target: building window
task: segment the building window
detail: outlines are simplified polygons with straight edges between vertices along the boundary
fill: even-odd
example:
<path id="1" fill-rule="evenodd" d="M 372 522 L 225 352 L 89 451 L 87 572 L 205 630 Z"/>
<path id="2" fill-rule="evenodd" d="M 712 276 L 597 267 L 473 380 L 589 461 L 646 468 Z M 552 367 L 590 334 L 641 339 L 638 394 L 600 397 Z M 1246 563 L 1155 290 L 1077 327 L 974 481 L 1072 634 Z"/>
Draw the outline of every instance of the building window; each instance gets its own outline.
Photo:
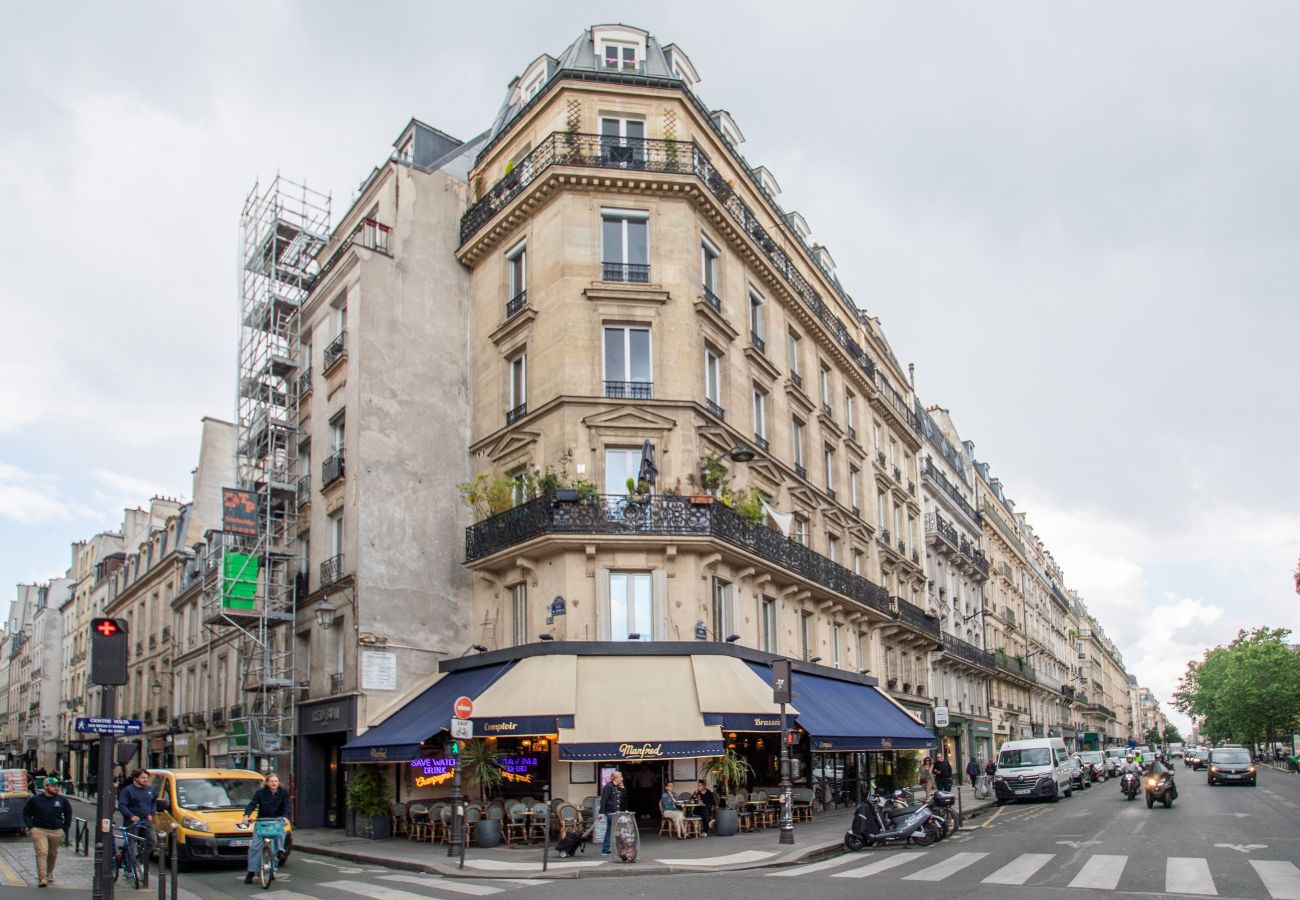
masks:
<path id="1" fill-rule="evenodd" d="M 540 92 L 546 81 L 546 72 L 544 68 L 534 76 L 527 84 L 523 92 L 523 98 L 524 102 L 530 100 Z"/>
<path id="2" fill-rule="evenodd" d="M 345 415 L 341 412 L 330 421 L 331 448 L 336 453 L 343 450 L 345 442 Z"/>
<path id="3" fill-rule="evenodd" d="M 857 575 L 861 576 L 862 572 L 863 552 L 857 549 L 854 549 L 852 555 L 852 571 Z"/>
<path id="4" fill-rule="evenodd" d="M 626 494 L 629 478 L 635 484 L 639 476 L 642 457 L 640 449 L 606 449 L 605 454 L 605 494 L 618 496 Z"/>
<path id="5" fill-rule="evenodd" d="M 517 646 L 528 643 L 527 602 L 527 596 L 526 583 L 522 582 L 511 586 L 512 629 L 513 644 Z"/>
<path id="6" fill-rule="evenodd" d="M 820 378 L 820 391 L 823 410 L 827 415 L 831 415 L 831 375 L 829 367 L 821 363 L 819 376 Z"/>
<path id="7" fill-rule="evenodd" d="M 835 487 L 836 483 L 835 474 L 835 452 L 830 446 L 824 446 L 824 456 L 825 486 L 828 494 L 833 498 L 835 493 Z"/>
<path id="8" fill-rule="evenodd" d="M 797 542 L 806 546 L 808 542 L 808 519 L 802 515 L 795 514 L 793 519 L 792 528 L 792 538 Z"/>
<path id="9" fill-rule="evenodd" d="M 652 641 L 652 589 L 651 574 L 647 572 L 610 572 L 611 640 L 616 641 L 632 640 L 632 635 L 637 635 L 639 640 Z"/>
<path id="10" fill-rule="evenodd" d="M 839 563 L 839 554 L 840 538 L 834 534 L 827 534 L 827 556 L 830 561 L 834 563 Z"/>
<path id="11" fill-rule="evenodd" d="M 855 433 L 856 418 L 855 411 L 856 399 L 854 393 L 850 390 L 846 389 L 845 396 L 845 412 L 846 416 L 845 421 L 851 437 L 855 437 Z"/>
<path id="12" fill-rule="evenodd" d="M 810 659 L 811 655 L 812 637 L 812 613 L 804 611 L 800 613 L 800 646 L 801 658 L 806 661 Z"/>
<path id="13" fill-rule="evenodd" d="M 800 359 L 801 355 L 801 337 L 797 334 L 791 331 L 788 335 L 787 345 L 788 361 L 791 375 L 791 379 L 796 386 L 802 386 L 801 365 Z"/>
<path id="14" fill-rule="evenodd" d="M 526 410 L 526 383 L 527 375 L 526 352 L 520 352 L 511 358 L 508 363 L 509 371 L 509 389 L 507 418 L 511 421 L 518 419 Z"/>
<path id="15" fill-rule="evenodd" d="M 602 55 L 604 69 L 627 71 L 634 71 L 638 68 L 637 59 L 637 46 L 630 44 L 607 42 L 603 44 Z"/>
<path id="16" fill-rule="evenodd" d="M 624 326 L 606 326 L 604 330 L 604 365 L 605 397 L 621 399 L 652 399 L 651 337 L 649 328 Z"/>
<path id="17" fill-rule="evenodd" d="M 879 421 L 873 420 L 873 445 L 878 451 L 883 449 L 883 440 L 882 427 Z"/>
<path id="18" fill-rule="evenodd" d="M 878 491 L 878 528 L 888 528 L 889 522 L 887 515 L 887 505 L 885 495 L 883 491 Z"/>
<path id="19" fill-rule="evenodd" d="M 850 466 L 850 505 L 855 514 L 858 512 L 860 506 L 859 501 L 859 472 L 858 467 Z"/>
<path id="20" fill-rule="evenodd" d="M 755 437 L 759 442 L 766 443 L 767 438 L 766 419 L 766 402 L 767 396 L 765 392 L 756 386 L 753 390 L 753 412 Z"/>
<path id="21" fill-rule="evenodd" d="M 331 557 L 338 557 L 343 553 L 344 541 L 344 522 L 342 513 L 341 511 L 329 517 L 329 529 L 330 553 Z"/>
<path id="22" fill-rule="evenodd" d="M 760 598 L 759 635 L 760 649 L 765 652 L 776 653 L 776 607 L 775 600 L 770 597 L 764 596 Z"/>
<path id="23" fill-rule="evenodd" d="M 753 342 L 756 348 L 763 352 L 764 348 L 763 338 L 765 334 L 764 323 L 764 301 L 761 295 L 751 288 L 749 294 L 749 321 Z"/>
<path id="24" fill-rule="evenodd" d="M 506 254 L 508 286 L 507 299 L 509 305 L 519 304 L 521 307 L 526 298 L 527 270 L 526 259 L 527 255 L 525 242 L 520 242 Z"/>
<path id="25" fill-rule="evenodd" d="M 832 634 L 832 657 L 834 668 L 841 668 L 841 639 L 842 627 L 838 624 L 833 627 Z"/>
<path id="26" fill-rule="evenodd" d="M 720 362 L 718 354 L 710 347 L 706 346 L 704 355 L 705 371 L 705 389 L 706 399 L 716 407 L 721 407 L 720 398 Z"/>
<path id="27" fill-rule="evenodd" d="M 713 582 L 713 640 L 721 642 L 734 633 L 735 621 L 733 606 L 733 594 L 732 585 L 724 580 L 715 578 Z"/>
<path id="28" fill-rule="evenodd" d="M 626 168 L 643 168 L 645 159 L 645 122 L 639 119 L 601 117 L 600 125 L 602 156 L 605 164 Z"/>
<path id="29" fill-rule="evenodd" d="M 720 253 L 714 245 L 705 238 L 701 244 L 702 286 L 706 300 L 716 309 L 721 305 L 718 296 L 717 272 Z"/>
<path id="30" fill-rule="evenodd" d="M 602 278 L 607 281 L 636 282 L 649 282 L 648 231 L 648 213 L 641 211 L 619 210 L 602 210 Z"/>

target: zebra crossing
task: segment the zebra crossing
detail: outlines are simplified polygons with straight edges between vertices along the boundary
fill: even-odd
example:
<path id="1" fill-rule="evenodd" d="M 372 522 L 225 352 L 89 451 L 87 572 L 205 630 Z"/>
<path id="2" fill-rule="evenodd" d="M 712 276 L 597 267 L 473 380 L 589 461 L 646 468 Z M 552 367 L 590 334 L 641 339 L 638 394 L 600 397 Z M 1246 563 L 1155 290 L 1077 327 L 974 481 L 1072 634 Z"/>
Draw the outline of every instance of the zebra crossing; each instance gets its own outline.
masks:
<path id="1" fill-rule="evenodd" d="M 277 883 L 274 895 L 278 900 L 354 900 L 359 897 L 371 900 L 458 900 L 467 896 L 484 897 L 527 888 L 534 888 L 552 883 L 536 879 L 495 879 L 488 883 L 478 881 L 412 873 L 368 874 L 367 878 L 346 877 L 327 880 L 311 884 L 301 884 L 291 887 Z M 190 899 L 182 896 L 181 900 L 198 900 L 197 895 L 190 894 Z"/>
<path id="2" fill-rule="evenodd" d="M 1064 886 L 1086 891 L 1146 890 L 1160 885 L 1151 881 L 1163 875 L 1164 893 L 1194 896 L 1218 896 L 1215 872 L 1223 880 L 1232 879 L 1234 893 L 1251 880 L 1260 887 L 1249 895 L 1279 900 L 1300 900 L 1300 869 L 1292 861 L 1249 859 L 1234 856 L 1216 859 L 1214 871 L 1205 857 L 1150 858 L 1115 854 L 1091 853 L 1081 864 L 1074 853 L 1026 853 L 1000 855 L 988 852 L 878 851 L 865 854 L 848 854 L 829 860 L 766 873 L 767 877 L 816 876 L 839 879 L 890 878 L 908 882 L 939 882 L 1017 886 Z"/>

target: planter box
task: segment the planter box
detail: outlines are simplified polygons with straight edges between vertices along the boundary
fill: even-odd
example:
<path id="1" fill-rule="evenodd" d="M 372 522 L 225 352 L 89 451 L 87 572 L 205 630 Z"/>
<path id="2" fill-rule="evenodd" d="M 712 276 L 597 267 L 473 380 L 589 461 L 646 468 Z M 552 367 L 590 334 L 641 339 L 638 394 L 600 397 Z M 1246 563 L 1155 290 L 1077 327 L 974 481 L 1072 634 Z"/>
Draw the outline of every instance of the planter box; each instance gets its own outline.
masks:
<path id="1" fill-rule="evenodd" d="M 557 488 L 554 493 L 554 501 L 562 503 L 576 503 L 579 499 L 579 494 L 577 490 L 572 488 Z"/>
<path id="2" fill-rule="evenodd" d="M 715 497 L 705 494 L 707 495 L 691 495 L 689 500 L 692 505 L 711 505 L 715 502 Z"/>
<path id="3" fill-rule="evenodd" d="M 717 808 L 715 812 L 712 834 L 718 836 L 735 836 L 738 832 L 738 814 L 737 810 L 726 808 Z"/>

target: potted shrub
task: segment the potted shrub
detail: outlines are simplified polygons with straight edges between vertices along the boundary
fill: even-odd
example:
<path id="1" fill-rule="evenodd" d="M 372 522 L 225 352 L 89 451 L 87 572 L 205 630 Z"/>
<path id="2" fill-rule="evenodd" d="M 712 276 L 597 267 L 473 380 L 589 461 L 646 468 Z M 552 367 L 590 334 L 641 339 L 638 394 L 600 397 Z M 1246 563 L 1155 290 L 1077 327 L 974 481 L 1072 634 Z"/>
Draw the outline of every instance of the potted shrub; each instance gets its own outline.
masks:
<path id="1" fill-rule="evenodd" d="M 484 801 L 502 784 L 502 773 L 499 754 L 487 740 L 469 740 L 462 745 L 459 762 L 462 772 L 462 779 L 467 789 L 478 789 L 480 800 Z M 476 825 L 476 836 L 480 847 L 493 847 L 501 842 L 500 822 L 483 818 Z"/>
<path id="2" fill-rule="evenodd" d="M 391 838 L 390 802 L 385 776 L 380 767 L 375 765 L 356 765 L 347 787 L 346 798 L 348 806 L 354 814 L 357 836 L 378 840 Z"/>
<path id="3" fill-rule="evenodd" d="M 713 775 L 720 788 L 718 807 L 715 813 L 714 833 L 719 836 L 733 836 L 738 833 L 738 811 L 724 806 L 731 787 L 743 785 L 748 777 L 753 774 L 753 769 L 747 761 L 728 748 L 723 755 L 710 761 L 707 771 Z"/>

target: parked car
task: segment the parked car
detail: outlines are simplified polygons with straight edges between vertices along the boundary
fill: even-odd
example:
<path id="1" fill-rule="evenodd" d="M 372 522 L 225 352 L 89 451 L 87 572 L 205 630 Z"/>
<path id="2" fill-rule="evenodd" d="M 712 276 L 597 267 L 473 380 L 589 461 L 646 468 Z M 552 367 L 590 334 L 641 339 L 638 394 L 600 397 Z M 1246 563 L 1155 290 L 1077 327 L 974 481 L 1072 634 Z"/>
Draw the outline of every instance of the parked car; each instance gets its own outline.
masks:
<path id="1" fill-rule="evenodd" d="M 1089 766 L 1082 761 L 1079 754 L 1077 753 L 1068 757 L 1068 761 L 1070 768 L 1070 777 L 1072 786 L 1081 789 L 1090 788 L 1092 783 Z"/>
<path id="2" fill-rule="evenodd" d="M 1108 767 L 1106 757 L 1102 751 L 1080 751 L 1077 755 L 1085 766 L 1089 768 L 1090 781 L 1095 782 L 1104 781 L 1108 776 Z"/>
<path id="3" fill-rule="evenodd" d="M 1062 795 L 1069 797 L 1073 792 L 1070 758 L 1061 738 L 1036 738 L 1003 743 L 999 751 L 994 779 L 996 802 L 999 806 L 1014 800 L 1046 799 L 1053 803 Z"/>
<path id="4" fill-rule="evenodd" d="M 1257 772 L 1248 750 L 1238 747 L 1228 747 L 1209 750 L 1207 763 L 1208 765 L 1207 784 L 1212 785 L 1227 783 L 1239 783 L 1255 786 L 1257 782 Z"/>

